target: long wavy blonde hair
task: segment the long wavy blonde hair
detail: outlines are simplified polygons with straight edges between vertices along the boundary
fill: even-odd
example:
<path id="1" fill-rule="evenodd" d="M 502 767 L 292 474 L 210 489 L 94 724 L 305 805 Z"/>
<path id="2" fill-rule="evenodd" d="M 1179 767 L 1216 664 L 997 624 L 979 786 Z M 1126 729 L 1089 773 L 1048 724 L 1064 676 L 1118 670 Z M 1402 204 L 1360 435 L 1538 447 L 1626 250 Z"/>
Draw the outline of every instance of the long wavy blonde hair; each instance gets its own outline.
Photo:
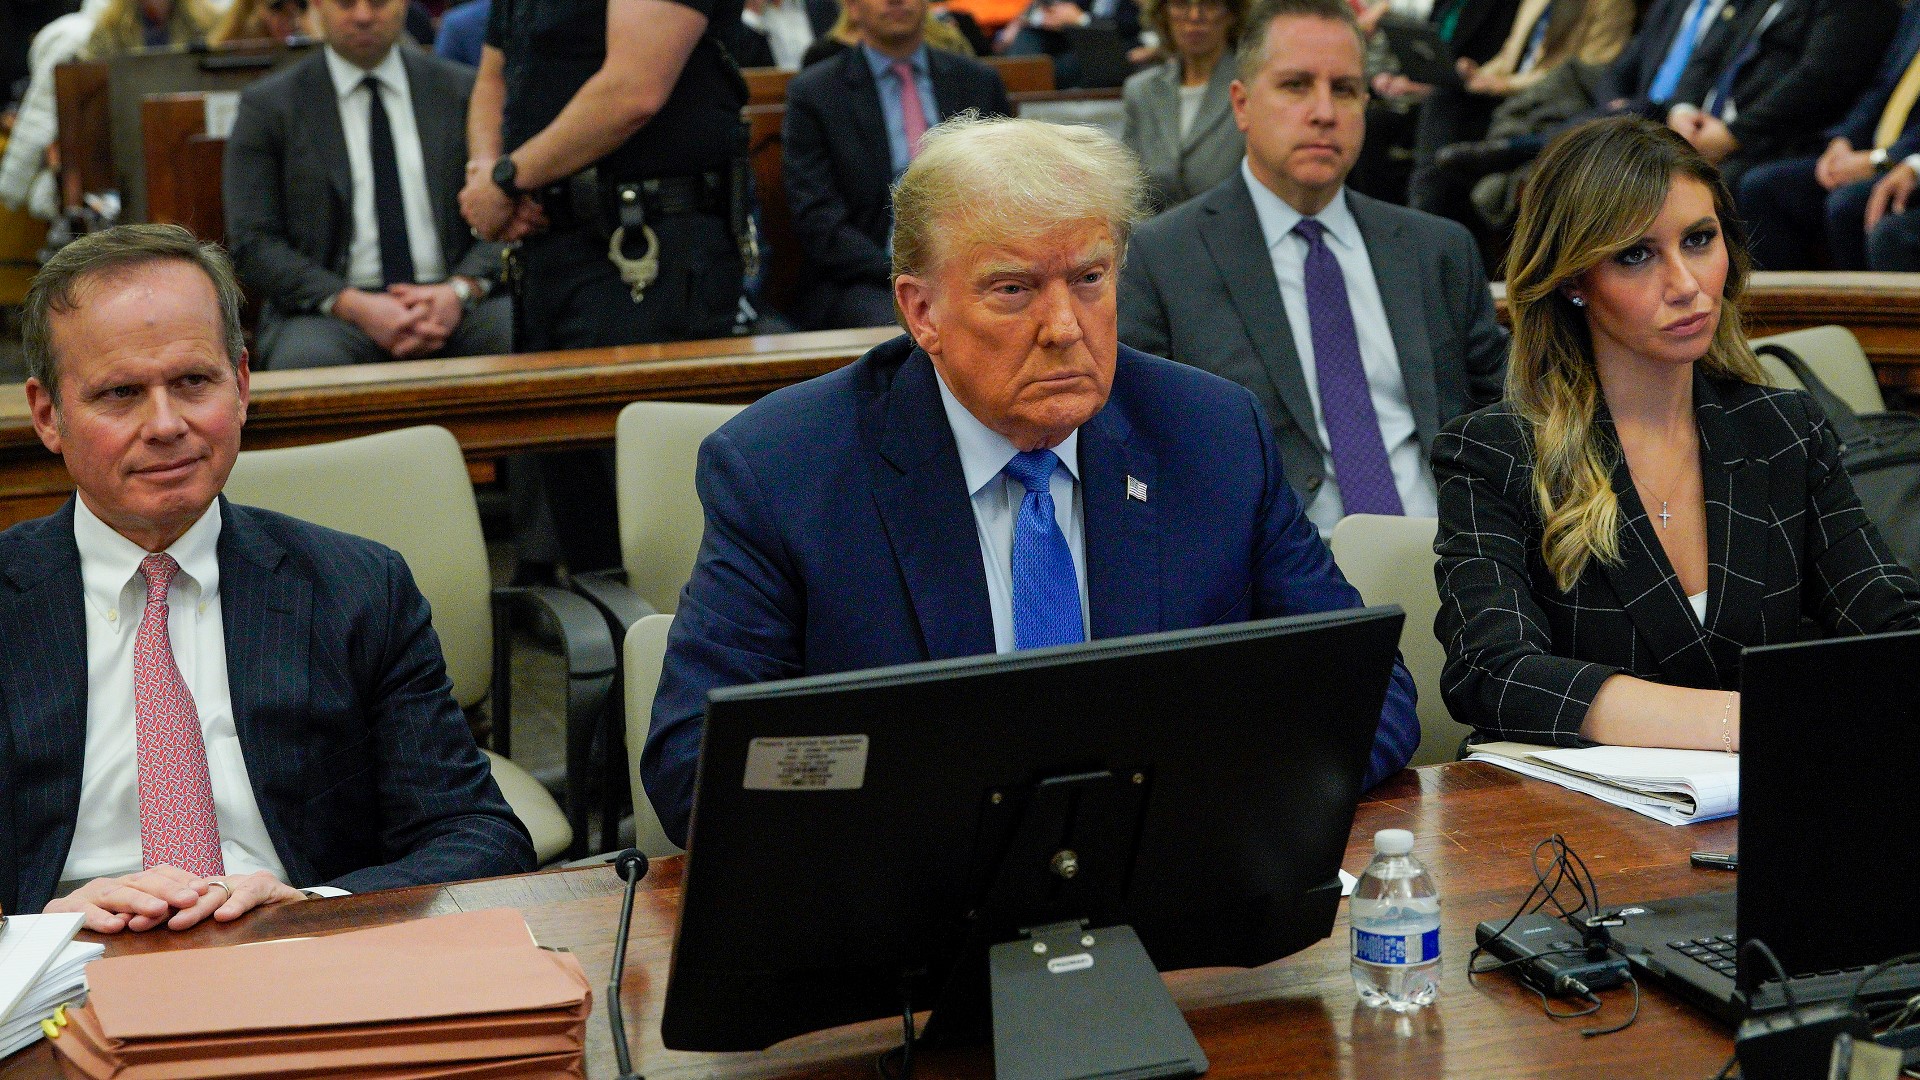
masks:
<path id="1" fill-rule="evenodd" d="M 1602 397 L 1587 318 L 1562 289 L 1594 267 L 1639 242 L 1661 212 L 1674 177 L 1687 176 L 1706 184 L 1712 195 L 1729 261 L 1719 324 L 1699 367 L 1711 375 L 1758 383 L 1766 381 L 1744 335 L 1738 304 L 1750 274 L 1750 260 L 1725 181 L 1683 138 L 1659 124 L 1624 116 L 1586 124 L 1557 139 L 1540 158 L 1526 186 L 1507 263 L 1507 295 L 1513 331 L 1505 398 L 1527 423 L 1534 453 L 1533 492 L 1544 523 L 1543 559 L 1563 592 L 1572 588 L 1592 558 L 1611 564 L 1619 560 L 1620 508 L 1610 480 L 1621 454 L 1617 441 L 1596 424 Z"/>
<path id="2" fill-rule="evenodd" d="M 107 59 L 143 48 L 144 42 L 139 0 L 111 0 L 98 16 L 95 28 L 83 52 L 84 59 L 95 60 Z M 204 37 L 219 19 L 204 0 L 172 0 L 168 22 L 168 44 L 183 45 Z"/>

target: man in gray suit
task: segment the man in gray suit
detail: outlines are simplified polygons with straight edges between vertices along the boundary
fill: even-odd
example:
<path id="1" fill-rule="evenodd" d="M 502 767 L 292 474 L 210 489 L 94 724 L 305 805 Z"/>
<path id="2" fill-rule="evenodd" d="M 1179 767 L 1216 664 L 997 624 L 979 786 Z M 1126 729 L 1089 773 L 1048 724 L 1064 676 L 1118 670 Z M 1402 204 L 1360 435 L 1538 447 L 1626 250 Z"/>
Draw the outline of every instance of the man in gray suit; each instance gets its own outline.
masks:
<path id="1" fill-rule="evenodd" d="M 1456 223 L 1349 192 L 1343 185 L 1361 150 L 1367 94 L 1361 35 L 1344 0 L 1270 0 L 1257 6 L 1238 47 L 1238 77 L 1230 87 L 1235 120 L 1247 139 L 1247 155 L 1237 174 L 1207 193 L 1141 226 L 1120 283 L 1120 336 L 1132 347 L 1210 370 L 1246 385 L 1261 400 L 1275 427 L 1284 469 L 1324 536 L 1345 513 L 1436 514 L 1428 450 L 1446 420 L 1500 398 L 1508 337 L 1497 324 L 1482 262 L 1471 236 Z"/>
<path id="2" fill-rule="evenodd" d="M 511 308 L 506 295 L 489 296 L 499 275 L 501 245 L 476 241 L 461 216 L 456 198 L 465 180 L 467 102 L 475 79 L 472 70 L 399 43 L 407 0 L 317 0 L 315 9 L 326 47 L 304 62 L 252 85 L 243 94 L 223 166 L 227 239 L 242 280 L 266 301 L 260 337 L 262 366 L 278 369 L 511 351 Z"/>

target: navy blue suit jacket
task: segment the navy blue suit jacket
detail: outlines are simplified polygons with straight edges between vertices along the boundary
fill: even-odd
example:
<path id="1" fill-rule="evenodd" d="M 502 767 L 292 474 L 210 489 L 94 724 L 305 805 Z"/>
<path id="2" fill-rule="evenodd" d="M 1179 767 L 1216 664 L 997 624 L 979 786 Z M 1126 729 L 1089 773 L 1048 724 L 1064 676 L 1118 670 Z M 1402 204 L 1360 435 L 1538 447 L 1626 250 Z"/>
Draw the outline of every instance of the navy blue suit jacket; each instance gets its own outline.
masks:
<path id="1" fill-rule="evenodd" d="M 401 557 L 380 544 L 224 500 L 217 552 L 231 703 L 251 786 L 290 885 L 332 885 L 355 892 L 527 871 L 535 865 L 530 839 L 502 797 L 455 701 L 426 603 Z M 0 902 L 7 911 L 38 911 L 52 898 L 73 838 L 79 808 L 87 723 L 87 650 L 81 575 L 70 501 L 61 512 L 0 532 Z"/>
<path id="2" fill-rule="evenodd" d="M 1920 49 L 1920 5 L 1910 4 L 1904 10 L 1873 83 L 1865 90 L 1844 119 L 1828 132 L 1828 138 L 1845 137 L 1856 150 L 1870 149 L 1882 114 L 1900 80 Z M 1889 163 L 1897 162 L 1920 150 L 1920 108 L 1915 108 L 1909 115 L 1900 136 L 1889 150 Z"/>
<path id="3" fill-rule="evenodd" d="M 673 625 L 643 760 L 646 788 L 670 838 L 686 843 L 707 693 L 717 687 L 994 652 L 995 643 L 975 518 L 929 357 L 903 336 L 881 345 L 845 369 L 768 395 L 709 437 L 701 446 L 697 482 L 707 519 L 702 548 Z M 1360 606 L 1360 595 L 1343 579 L 1285 478 L 1267 419 L 1249 391 L 1222 378 L 1121 346 L 1110 399 L 1078 432 L 1091 634 L 1097 639 Z M 1406 765 L 1420 740 L 1411 677 L 1396 663 L 1366 780 L 1368 786 Z M 1147 484 L 1149 502 L 1125 499 L 1128 476 Z"/>

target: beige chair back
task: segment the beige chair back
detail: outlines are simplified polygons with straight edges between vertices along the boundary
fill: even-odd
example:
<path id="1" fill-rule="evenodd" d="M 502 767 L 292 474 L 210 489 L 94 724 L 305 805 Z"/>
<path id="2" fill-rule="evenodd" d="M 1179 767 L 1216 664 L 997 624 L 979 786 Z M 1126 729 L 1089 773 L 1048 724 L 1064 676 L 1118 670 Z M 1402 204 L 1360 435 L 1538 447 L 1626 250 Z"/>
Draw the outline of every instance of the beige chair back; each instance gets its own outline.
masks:
<path id="1" fill-rule="evenodd" d="M 446 428 L 427 426 L 279 450 L 250 450 L 240 455 L 227 479 L 226 497 L 242 505 L 262 507 L 381 543 L 399 552 L 433 610 L 433 625 L 453 683 L 453 698 L 465 710 L 480 704 L 493 680 L 492 577 L 487 567 L 487 548 L 460 444 Z M 524 769 L 490 750 L 485 752 L 500 792 L 533 839 L 533 849 L 543 863 L 559 858 L 573 842 L 573 828 L 551 794 Z"/>
<path id="2" fill-rule="evenodd" d="M 655 401 L 639 401 L 625 407 L 618 416 L 616 430 L 616 495 L 620 540 L 629 586 L 658 612 L 676 612 L 679 593 L 689 580 L 704 530 L 704 516 L 695 488 L 695 469 L 700 442 L 745 406 Z"/>
<path id="3" fill-rule="evenodd" d="M 1751 340 L 1751 345 L 1775 344 L 1790 350 L 1802 358 L 1818 378 L 1857 413 L 1867 414 L 1887 411 L 1887 406 L 1870 361 L 1853 333 L 1843 326 L 1826 325 Z M 1781 388 L 1804 389 L 1803 384 L 1781 360 L 1764 354 L 1759 359 L 1772 384 Z"/>
<path id="4" fill-rule="evenodd" d="M 489 566 L 470 480 L 458 442 L 445 427 L 421 426 L 335 442 L 241 453 L 224 491 L 232 501 L 268 509 L 382 543 L 401 554 L 431 606 L 433 626 L 441 640 L 456 701 L 465 709 L 478 705 L 490 688 L 492 649 Z"/>
<path id="5" fill-rule="evenodd" d="M 1454 760 L 1463 738 L 1472 730 L 1452 719 L 1440 694 L 1440 676 L 1446 655 L 1433 630 L 1440 601 L 1434 575 L 1436 518 L 1366 515 L 1351 515 L 1338 522 L 1330 544 L 1337 565 L 1369 605 L 1397 604 L 1407 613 L 1399 648 L 1416 685 L 1422 742 L 1411 763 L 1421 765 Z"/>
<path id="6" fill-rule="evenodd" d="M 626 740 L 635 823 L 635 845 L 651 858 L 678 853 L 682 850 L 667 839 L 643 785 L 641 765 L 644 746 L 649 729 L 653 701 L 659 682 L 672 615 L 656 614 L 639 619 L 629 630 L 624 643 L 626 706 Z"/>

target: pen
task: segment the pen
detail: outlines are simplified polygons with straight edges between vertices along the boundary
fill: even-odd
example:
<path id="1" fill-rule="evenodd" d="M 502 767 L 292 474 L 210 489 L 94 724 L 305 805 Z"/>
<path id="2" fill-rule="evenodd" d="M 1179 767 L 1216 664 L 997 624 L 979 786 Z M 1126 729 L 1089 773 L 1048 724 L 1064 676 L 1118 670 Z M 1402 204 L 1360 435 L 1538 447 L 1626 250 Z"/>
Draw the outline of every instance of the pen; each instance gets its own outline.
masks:
<path id="1" fill-rule="evenodd" d="M 1690 865 L 1703 868 L 1737 871 L 1738 861 L 1737 853 L 1725 853 L 1705 851 L 1695 851 L 1690 854 Z"/>

